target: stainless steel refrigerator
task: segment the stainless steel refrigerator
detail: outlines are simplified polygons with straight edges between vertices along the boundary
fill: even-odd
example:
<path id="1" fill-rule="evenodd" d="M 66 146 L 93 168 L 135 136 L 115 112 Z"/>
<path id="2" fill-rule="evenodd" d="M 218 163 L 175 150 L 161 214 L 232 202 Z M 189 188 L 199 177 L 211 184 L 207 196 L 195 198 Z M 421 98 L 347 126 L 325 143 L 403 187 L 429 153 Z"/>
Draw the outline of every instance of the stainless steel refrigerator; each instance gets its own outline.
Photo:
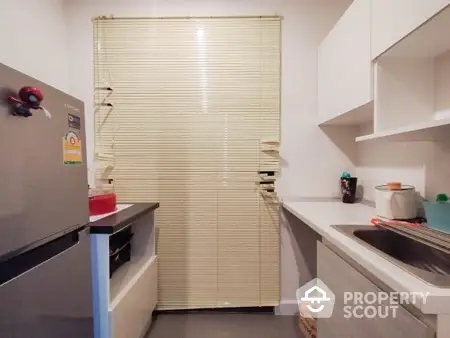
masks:
<path id="1" fill-rule="evenodd" d="M 90 249 L 87 231 L 84 226 L 89 222 L 84 105 L 81 101 L 26 75 L 4 65 L 0 64 L 0 265 L 0 338 L 93 338 L 91 276 L 90 265 Z M 44 97 L 39 109 L 39 91 Z M 19 90 L 26 86 L 34 87 L 26 89 L 19 96 Z M 24 111 L 33 114 L 27 117 Z"/>

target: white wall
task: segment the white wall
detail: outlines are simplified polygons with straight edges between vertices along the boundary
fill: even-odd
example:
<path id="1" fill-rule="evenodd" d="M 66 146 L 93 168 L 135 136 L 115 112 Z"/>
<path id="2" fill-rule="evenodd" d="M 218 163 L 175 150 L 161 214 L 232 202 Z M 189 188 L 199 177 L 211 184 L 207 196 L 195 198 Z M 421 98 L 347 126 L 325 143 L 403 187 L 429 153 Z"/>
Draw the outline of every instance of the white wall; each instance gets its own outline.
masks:
<path id="1" fill-rule="evenodd" d="M 414 185 L 419 193 L 424 197 L 426 193 L 426 164 L 429 160 L 432 153 L 433 146 L 430 142 L 402 143 L 391 143 L 378 140 L 373 142 L 364 142 L 357 145 L 358 153 L 358 164 L 355 174 L 358 178 L 358 185 L 362 186 L 364 194 L 363 198 L 370 201 L 374 201 L 375 197 L 375 193 L 374 186 L 382 184 L 391 181 L 401 182 L 404 184 Z"/>
<path id="2" fill-rule="evenodd" d="M 87 1 L 68 1 L 65 9 L 67 14 L 69 49 L 71 57 L 71 66 L 69 72 L 71 93 L 85 101 L 87 110 L 88 163 L 92 166 L 93 154 L 93 120 L 92 116 L 93 96 L 93 42 L 91 18 L 99 15 L 134 16 L 262 15 L 267 14 L 278 14 L 283 16 L 282 32 L 282 150 L 283 172 L 277 188 L 280 195 L 285 198 L 304 196 L 339 196 L 339 176 L 343 170 L 354 172 L 354 166 L 351 159 L 356 148 L 349 144 L 344 144 L 345 152 L 335 144 L 329 136 L 317 127 L 317 48 L 320 42 L 352 1 L 350 0 L 196 0 L 104 1 L 98 0 L 94 3 Z M 282 300 L 295 299 L 295 291 L 301 279 L 296 268 L 298 242 L 285 222 L 282 227 Z"/>
<path id="3" fill-rule="evenodd" d="M 358 144 L 357 149 L 358 158 L 356 170 L 356 175 L 364 191 L 364 199 L 374 201 L 374 186 L 385 183 L 389 181 L 398 181 L 404 184 L 414 185 L 422 197 L 433 200 L 438 193 L 443 193 L 450 194 L 450 142 L 385 142 L 381 140 L 377 140 L 372 142 L 365 142 Z"/>
<path id="4" fill-rule="evenodd" d="M 62 3 L 60 0 L 0 0 L 0 62 L 38 79 L 63 91 L 67 91 L 68 87 L 68 48 L 67 35 Z"/>

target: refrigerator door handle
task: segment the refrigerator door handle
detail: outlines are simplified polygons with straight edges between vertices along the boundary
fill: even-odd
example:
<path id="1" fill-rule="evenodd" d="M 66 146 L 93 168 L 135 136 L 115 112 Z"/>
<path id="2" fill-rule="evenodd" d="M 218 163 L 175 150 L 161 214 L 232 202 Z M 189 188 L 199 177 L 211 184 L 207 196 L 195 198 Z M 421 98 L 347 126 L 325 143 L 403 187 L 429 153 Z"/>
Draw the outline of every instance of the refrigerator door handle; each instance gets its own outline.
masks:
<path id="1" fill-rule="evenodd" d="M 53 240 L 16 256 L 0 262 L 0 286 L 5 284 L 51 259 L 71 248 L 78 244 L 80 239 L 80 229 L 77 229 Z"/>

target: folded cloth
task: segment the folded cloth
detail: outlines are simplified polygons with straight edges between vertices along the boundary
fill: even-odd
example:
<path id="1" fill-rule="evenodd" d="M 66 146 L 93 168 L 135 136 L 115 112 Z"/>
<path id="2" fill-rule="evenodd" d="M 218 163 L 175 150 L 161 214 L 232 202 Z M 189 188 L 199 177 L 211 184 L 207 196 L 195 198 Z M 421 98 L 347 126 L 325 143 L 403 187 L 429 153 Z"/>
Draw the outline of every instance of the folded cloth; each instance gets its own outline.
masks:
<path id="1" fill-rule="evenodd" d="M 316 320 L 311 318 L 303 318 L 302 316 L 301 321 L 303 322 L 309 327 L 313 329 L 315 329 L 317 326 Z"/>
<path id="2" fill-rule="evenodd" d="M 302 318 L 301 321 L 302 324 L 312 330 L 316 330 L 317 329 L 317 325 L 316 321 L 306 320 L 308 319 Z"/>
<path id="3" fill-rule="evenodd" d="M 307 319 L 300 316 L 299 319 L 299 325 L 300 329 L 305 336 L 306 337 L 316 337 L 317 333 L 317 328 L 315 320 Z"/>
<path id="4" fill-rule="evenodd" d="M 315 323 L 316 320 L 309 309 L 308 308 L 308 304 L 300 304 L 299 307 L 300 312 L 300 316 Z"/>

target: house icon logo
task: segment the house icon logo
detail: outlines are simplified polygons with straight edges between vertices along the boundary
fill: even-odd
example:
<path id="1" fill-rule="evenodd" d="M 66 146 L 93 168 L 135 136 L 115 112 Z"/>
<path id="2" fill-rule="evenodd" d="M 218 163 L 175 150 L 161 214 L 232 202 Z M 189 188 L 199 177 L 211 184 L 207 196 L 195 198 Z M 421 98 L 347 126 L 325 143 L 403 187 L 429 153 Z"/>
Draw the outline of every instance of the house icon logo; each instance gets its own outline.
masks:
<path id="1" fill-rule="evenodd" d="M 330 318 L 333 312 L 335 301 L 335 294 L 319 279 L 314 279 L 297 290 L 296 294 L 299 310 L 302 317 L 309 318 Z"/>
<path id="2" fill-rule="evenodd" d="M 326 296 L 326 291 L 317 286 L 314 286 L 305 292 L 305 297 L 301 297 L 301 301 L 307 303 L 307 309 L 313 313 L 317 313 L 321 312 L 324 308 L 325 306 L 326 305 L 322 303 L 325 302 L 332 300 Z M 312 294 L 318 294 L 321 296 L 319 297 L 313 297 L 309 296 Z M 314 307 L 315 302 L 317 305 L 317 307 Z"/>

